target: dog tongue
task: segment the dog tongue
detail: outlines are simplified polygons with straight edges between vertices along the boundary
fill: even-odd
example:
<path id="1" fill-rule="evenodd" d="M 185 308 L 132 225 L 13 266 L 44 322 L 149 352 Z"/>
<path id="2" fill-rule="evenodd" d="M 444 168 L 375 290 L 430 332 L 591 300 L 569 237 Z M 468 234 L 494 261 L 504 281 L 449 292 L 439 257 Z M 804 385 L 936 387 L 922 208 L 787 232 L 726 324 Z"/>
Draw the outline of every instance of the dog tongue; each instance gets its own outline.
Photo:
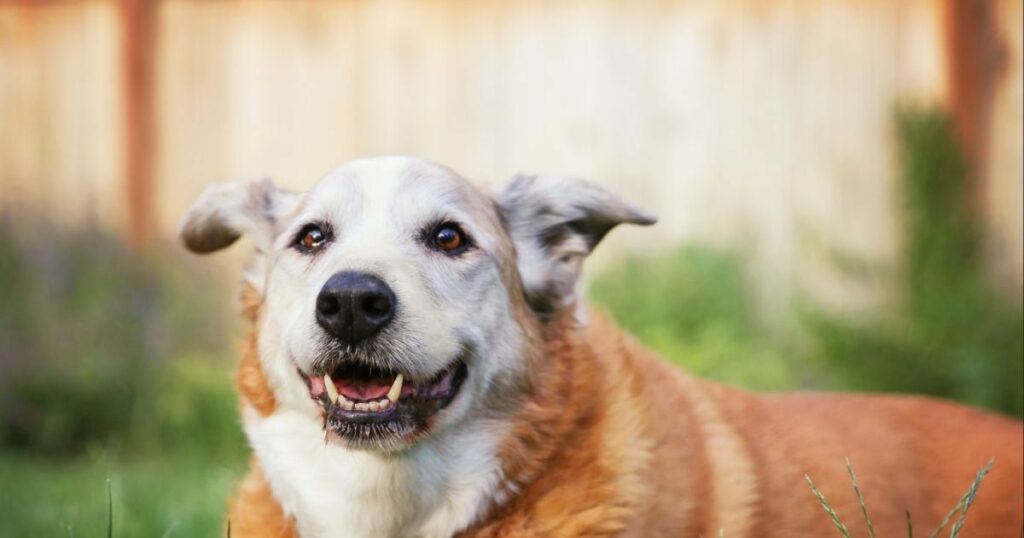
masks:
<path id="1" fill-rule="evenodd" d="M 385 397 L 388 393 L 394 380 L 380 377 L 367 379 L 353 378 L 334 379 L 338 392 L 344 395 L 347 399 L 355 401 L 366 400 L 376 400 Z"/>

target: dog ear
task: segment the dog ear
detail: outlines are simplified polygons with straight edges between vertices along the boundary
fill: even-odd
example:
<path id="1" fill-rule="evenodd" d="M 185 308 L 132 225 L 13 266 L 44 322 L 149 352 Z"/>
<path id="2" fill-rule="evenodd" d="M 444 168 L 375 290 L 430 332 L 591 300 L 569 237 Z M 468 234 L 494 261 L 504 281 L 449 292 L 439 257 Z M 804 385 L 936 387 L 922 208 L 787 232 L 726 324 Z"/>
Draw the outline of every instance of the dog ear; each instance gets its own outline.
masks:
<path id="1" fill-rule="evenodd" d="M 656 222 L 656 217 L 628 203 L 596 185 L 580 180 L 556 176 L 540 176 L 518 175 L 510 180 L 497 196 L 497 203 L 516 248 L 518 267 L 528 302 L 535 311 L 544 317 L 576 302 L 576 286 L 584 259 L 613 227 L 622 223 L 649 225 Z"/>
<path id="2" fill-rule="evenodd" d="M 298 199 L 298 194 L 280 189 L 269 178 L 258 180 L 243 180 L 213 184 L 205 189 L 183 217 L 179 234 L 188 250 L 198 253 L 210 253 L 224 248 L 232 244 L 243 235 L 250 239 L 258 251 L 265 252 L 269 250 L 278 232 L 278 223 L 281 217 L 293 208 Z"/>

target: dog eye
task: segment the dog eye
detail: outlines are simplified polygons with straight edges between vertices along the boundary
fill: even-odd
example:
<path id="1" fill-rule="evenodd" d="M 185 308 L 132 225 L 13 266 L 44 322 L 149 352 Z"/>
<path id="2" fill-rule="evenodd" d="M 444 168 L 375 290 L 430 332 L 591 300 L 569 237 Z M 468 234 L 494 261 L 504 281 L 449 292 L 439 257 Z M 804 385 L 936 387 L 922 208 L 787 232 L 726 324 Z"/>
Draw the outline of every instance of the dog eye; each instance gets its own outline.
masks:
<path id="1" fill-rule="evenodd" d="M 322 247 L 327 240 L 327 234 L 317 225 L 311 224 L 304 227 L 299 233 L 296 240 L 295 245 L 300 251 L 307 252 L 312 252 Z"/>
<path id="2" fill-rule="evenodd" d="M 467 238 L 461 229 L 456 224 L 443 224 L 437 228 L 433 235 L 432 240 L 434 246 L 438 249 L 447 253 L 456 254 L 465 249 L 468 244 Z"/>

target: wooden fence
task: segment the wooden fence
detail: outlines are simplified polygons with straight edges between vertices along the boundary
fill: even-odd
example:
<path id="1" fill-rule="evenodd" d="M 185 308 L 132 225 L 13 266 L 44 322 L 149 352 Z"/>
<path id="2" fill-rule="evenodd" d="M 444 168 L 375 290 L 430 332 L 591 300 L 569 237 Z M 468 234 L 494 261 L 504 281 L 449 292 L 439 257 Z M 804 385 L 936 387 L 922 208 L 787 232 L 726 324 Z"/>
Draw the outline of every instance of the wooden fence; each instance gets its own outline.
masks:
<path id="1" fill-rule="evenodd" d="M 519 170 L 565 173 L 601 181 L 660 214 L 658 228 L 617 232 L 596 262 L 605 263 L 632 249 L 647 251 L 688 239 L 737 249 L 749 258 L 765 295 L 783 301 L 800 290 L 848 308 L 871 307 L 890 294 L 893 282 L 851 282 L 833 269 L 824 250 L 836 249 L 882 265 L 891 264 L 901 243 L 891 117 L 900 102 L 949 107 L 982 168 L 975 196 L 991 230 L 993 271 L 1010 289 L 1021 290 L 1024 261 L 1022 110 L 1022 1 L 902 0 L 625 2 L 614 0 L 556 2 L 354 0 L 333 2 L 236 1 L 0 2 L 0 209 L 44 212 L 68 223 L 97 222 L 137 240 L 171 233 L 184 208 L 208 181 L 270 175 L 289 187 L 302 188 L 343 160 L 362 155 L 408 153 L 436 159 L 474 178 L 497 182 Z"/>

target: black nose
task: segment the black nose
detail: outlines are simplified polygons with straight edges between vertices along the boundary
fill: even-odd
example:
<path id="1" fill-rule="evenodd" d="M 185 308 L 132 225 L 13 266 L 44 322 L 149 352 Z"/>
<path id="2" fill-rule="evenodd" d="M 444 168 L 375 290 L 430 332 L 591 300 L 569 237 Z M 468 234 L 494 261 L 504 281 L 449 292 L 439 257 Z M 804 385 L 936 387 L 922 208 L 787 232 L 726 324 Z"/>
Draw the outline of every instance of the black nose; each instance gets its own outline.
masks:
<path id="1" fill-rule="evenodd" d="M 376 334 L 393 319 L 396 303 L 396 297 L 388 285 L 380 279 L 372 275 L 359 272 L 339 272 L 331 277 L 322 288 L 316 300 L 316 318 L 320 326 L 333 336 L 350 345 L 354 345 Z"/>

